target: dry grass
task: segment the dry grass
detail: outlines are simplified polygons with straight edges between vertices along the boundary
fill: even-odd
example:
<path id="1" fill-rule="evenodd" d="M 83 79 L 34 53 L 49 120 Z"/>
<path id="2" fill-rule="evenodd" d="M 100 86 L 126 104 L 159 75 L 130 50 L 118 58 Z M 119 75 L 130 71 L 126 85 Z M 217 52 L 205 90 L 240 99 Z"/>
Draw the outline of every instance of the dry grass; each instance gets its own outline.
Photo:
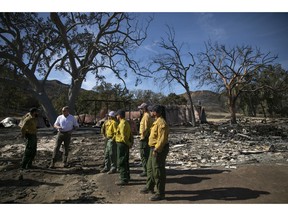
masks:
<path id="1" fill-rule="evenodd" d="M 230 113 L 228 112 L 210 112 L 206 111 L 206 117 L 208 122 L 226 122 L 230 120 Z M 244 117 L 243 114 L 238 113 L 236 114 L 237 118 Z"/>

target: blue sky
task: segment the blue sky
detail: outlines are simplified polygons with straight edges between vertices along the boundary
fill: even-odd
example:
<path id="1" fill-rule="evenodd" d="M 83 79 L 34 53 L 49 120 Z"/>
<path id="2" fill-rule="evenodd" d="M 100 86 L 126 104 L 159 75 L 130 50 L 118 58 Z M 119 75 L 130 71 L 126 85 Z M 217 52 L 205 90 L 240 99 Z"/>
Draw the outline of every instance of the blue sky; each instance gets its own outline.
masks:
<path id="1" fill-rule="evenodd" d="M 189 6 L 184 4 L 189 0 L 185 0 L 171 1 L 165 1 L 165 4 L 159 0 L 157 1 L 147 0 L 141 4 L 139 1 L 125 0 L 108 0 L 99 4 L 91 4 L 91 1 L 86 0 L 82 0 L 80 4 L 59 4 L 59 1 L 53 5 L 54 0 L 41 2 L 41 7 L 33 0 L 33 4 L 36 8 L 31 7 L 30 0 L 23 5 L 20 0 L 18 4 L 13 4 L 14 0 L 11 0 L 11 7 L 3 11 L 36 11 L 40 12 L 61 11 L 115 11 L 138 12 L 140 19 L 153 14 L 154 19 L 150 26 L 147 39 L 139 49 L 137 53 L 139 58 L 148 62 L 148 58 L 160 52 L 156 44 L 162 38 L 167 30 L 166 25 L 174 28 L 176 35 L 175 40 L 180 43 L 185 43 L 185 49 L 195 54 L 204 50 L 204 43 L 210 39 L 229 46 L 244 45 L 249 45 L 260 48 L 262 52 L 269 52 L 280 57 L 276 61 L 281 64 L 286 69 L 288 69 L 288 11 L 281 3 L 286 2 L 281 0 L 268 1 L 264 0 L 235 1 L 221 0 L 213 1 L 201 0 L 201 2 L 191 0 Z M 184 89 L 178 85 L 175 85 L 171 88 L 162 89 L 155 85 L 152 80 L 144 80 L 141 85 L 135 87 L 135 78 L 130 74 L 126 81 L 127 86 L 131 90 L 136 89 L 148 89 L 157 92 L 161 92 L 166 95 L 172 92 L 179 94 L 184 93 Z M 86 89 L 90 89 L 95 86 L 95 80 L 91 74 L 88 74 L 87 78 L 82 87 Z M 71 79 L 64 74 L 55 74 L 49 79 L 57 79 L 65 83 L 69 83 Z M 106 74 L 107 82 L 116 83 L 121 83 L 111 74 Z M 196 87 L 195 83 L 191 83 L 191 90 L 202 90 Z M 68 1 L 71 3 L 76 1 Z M 98 1 L 93 0 L 93 3 Z"/>
<path id="2" fill-rule="evenodd" d="M 149 59 L 149 57 L 160 52 L 156 44 L 161 37 L 165 37 L 165 33 L 167 29 L 166 25 L 174 27 L 176 35 L 176 41 L 180 43 L 185 43 L 185 48 L 195 54 L 204 50 L 204 43 L 210 39 L 224 44 L 228 46 L 247 45 L 260 48 L 262 52 L 266 53 L 271 52 L 271 55 L 278 55 L 276 62 L 281 64 L 284 68 L 288 69 L 288 13 L 271 13 L 265 12 L 249 13 L 245 12 L 237 13 L 199 13 L 201 12 L 186 13 L 182 12 L 178 13 L 171 13 L 164 12 L 160 13 L 141 13 L 139 17 L 143 17 L 154 14 L 154 19 L 150 26 L 147 39 L 138 51 L 141 55 L 141 59 Z M 146 80 L 136 88 L 140 89 L 148 89 L 165 94 L 173 93 L 180 94 L 185 92 L 183 88 L 179 85 L 173 85 L 173 87 L 162 90 L 150 80 Z M 135 82 L 132 76 L 129 76 L 127 80 L 128 88 L 132 90 Z M 95 83 L 92 79 L 88 78 L 86 83 L 82 84 L 84 88 L 89 89 L 89 86 Z M 193 82 L 190 87 L 192 91 L 206 89 L 208 87 L 197 88 Z M 117 82 L 113 76 L 109 76 L 112 83 Z"/>

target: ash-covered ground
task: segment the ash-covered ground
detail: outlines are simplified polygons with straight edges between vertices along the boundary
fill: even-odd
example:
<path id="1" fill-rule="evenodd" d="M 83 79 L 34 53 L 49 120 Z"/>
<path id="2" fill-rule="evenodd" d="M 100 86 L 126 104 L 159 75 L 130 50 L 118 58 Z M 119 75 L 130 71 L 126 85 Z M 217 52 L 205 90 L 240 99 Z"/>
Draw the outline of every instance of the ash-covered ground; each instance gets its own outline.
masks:
<path id="1" fill-rule="evenodd" d="M 178 126 L 171 127 L 169 138 L 170 148 L 166 166 L 167 170 L 166 199 L 160 203 L 288 203 L 288 137 L 288 119 L 278 119 L 265 122 L 243 122 L 238 125 L 232 126 L 227 123 L 216 123 L 204 124 L 194 128 L 190 127 Z M 145 186 L 145 178 L 138 176 L 142 172 L 138 147 L 139 136 L 135 135 L 135 143 L 130 153 L 131 180 L 128 186 L 120 187 L 114 184 L 119 178 L 119 173 L 112 174 L 100 173 L 104 151 L 103 137 L 97 128 L 81 128 L 73 133 L 70 149 L 68 168 L 63 168 L 60 160 L 56 165 L 56 169 L 49 169 L 56 136 L 52 128 L 41 128 L 38 132 L 38 149 L 34 164 L 35 169 L 28 170 L 23 173 L 24 180 L 18 180 L 20 172 L 20 164 L 24 150 L 24 141 L 20 136 L 20 129 L 16 128 L 0 128 L 0 137 L 1 141 L 0 148 L 0 203 L 151 203 L 146 195 L 139 194 L 139 190 Z"/>

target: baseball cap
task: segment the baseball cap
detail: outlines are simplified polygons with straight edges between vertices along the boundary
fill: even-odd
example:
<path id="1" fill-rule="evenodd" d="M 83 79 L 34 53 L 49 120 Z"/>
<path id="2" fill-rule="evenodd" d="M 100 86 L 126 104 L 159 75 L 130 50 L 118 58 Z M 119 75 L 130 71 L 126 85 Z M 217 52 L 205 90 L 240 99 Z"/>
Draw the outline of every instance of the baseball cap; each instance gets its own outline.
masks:
<path id="1" fill-rule="evenodd" d="M 113 117 L 115 117 L 115 112 L 114 111 L 110 111 L 108 115 L 108 116 Z"/>
<path id="2" fill-rule="evenodd" d="M 123 110 L 118 110 L 115 115 L 115 116 L 119 115 L 123 118 L 125 118 L 125 111 Z"/>
<path id="3" fill-rule="evenodd" d="M 140 109 L 147 108 L 149 106 L 145 103 L 143 103 L 139 106 L 137 107 Z"/>
<path id="4" fill-rule="evenodd" d="M 32 107 L 29 111 L 31 113 L 38 112 L 39 111 L 36 107 Z"/>
<path id="5" fill-rule="evenodd" d="M 160 113 L 161 114 L 165 111 L 165 107 L 161 105 L 154 105 L 151 109 L 152 113 L 154 110 L 156 113 Z"/>

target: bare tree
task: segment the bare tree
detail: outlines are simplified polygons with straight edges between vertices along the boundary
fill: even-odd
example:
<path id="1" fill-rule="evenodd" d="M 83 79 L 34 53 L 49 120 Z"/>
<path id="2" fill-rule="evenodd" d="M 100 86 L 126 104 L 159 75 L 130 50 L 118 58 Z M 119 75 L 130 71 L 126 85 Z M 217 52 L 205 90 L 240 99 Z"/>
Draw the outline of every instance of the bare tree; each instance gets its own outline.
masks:
<path id="1" fill-rule="evenodd" d="M 189 78 L 192 78 L 191 70 L 196 64 L 193 56 L 189 51 L 188 54 L 191 59 L 188 64 L 185 64 L 184 57 L 182 51 L 183 44 L 178 45 L 175 40 L 175 33 L 173 28 L 168 26 L 167 39 L 161 38 L 159 45 L 164 51 L 164 52 L 156 56 L 152 60 L 152 64 L 156 65 L 156 69 L 153 70 L 153 73 L 156 73 L 156 80 L 160 81 L 161 85 L 164 83 L 168 83 L 169 86 L 176 82 L 181 85 L 184 89 L 186 93 L 189 102 L 190 108 L 190 120 L 193 127 L 197 124 L 196 123 L 194 112 L 193 103 L 190 90 L 189 83 Z"/>
<path id="2" fill-rule="evenodd" d="M 201 63 L 198 69 L 197 77 L 201 82 L 201 84 L 206 84 L 214 86 L 219 92 L 223 91 L 227 93 L 229 110 L 231 115 L 230 120 L 232 124 L 236 124 L 236 102 L 239 96 L 247 87 L 257 75 L 259 73 L 273 62 L 278 56 L 270 56 L 270 53 L 262 54 L 258 48 L 254 49 L 250 46 L 237 46 L 232 48 L 228 48 L 224 45 L 218 45 L 218 43 L 212 44 L 210 40 L 206 45 L 206 51 L 200 54 Z"/>
<path id="3" fill-rule="evenodd" d="M 20 86 L 28 90 L 37 98 L 48 115 L 50 122 L 54 122 L 57 116 L 57 113 L 45 91 L 45 83 L 49 76 L 51 71 L 63 71 L 71 75 L 71 83 L 68 95 L 68 104 L 73 114 L 74 112 L 75 101 L 79 94 L 83 82 L 86 78 L 88 72 L 94 73 L 97 80 L 104 80 L 105 76 L 101 75 L 100 71 L 112 71 L 124 84 L 129 71 L 131 71 L 140 76 L 144 76 L 142 69 L 133 57 L 133 52 L 146 38 L 146 31 L 151 20 L 149 18 L 144 28 L 139 28 L 137 21 L 133 15 L 134 14 L 122 13 L 56 13 L 46 14 L 24 13 L 0 13 L 0 44 L 1 48 L 0 55 L 1 59 L 0 62 L 3 67 L 9 68 L 19 74 L 23 75 L 29 82 L 29 86 Z"/>
<path id="4" fill-rule="evenodd" d="M 57 113 L 52 104 L 45 91 L 45 83 L 50 72 L 57 62 L 57 61 L 52 62 L 52 57 L 57 53 L 57 49 L 53 46 L 58 40 L 57 36 L 55 36 L 51 30 L 51 25 L 36 14 L 34 13 L 0 13 L 0 48 L 0 63 L 2 68 L 6 68 L 13 72 L 14 74 L 13 78 L 10 78 L 1 76 L 1 82 L 9 83 L 20 88 L 24 91 L 34 96 L 41 104 L 49 120 L 52 121 L 56 119 Z M 17 77 L 22 77 L 28 79 L 28 84 L 19 83 Z M 42 78 L 38 79 L 40 75 Z"/>
<path id="5" fill-rule="evenodd" d="M 57 66 L 59 70 L 63 70 L 71 75 L 71 83 L 68 95 L 70 110 L 74 110 L 75 101 L 79 93 L 82 84 L 88 72 L 93 73 L 98 81 L 106 77 L 100 75 L 99 71 L 112 71 L 117 78 L 122 81 L 126 89 L 125 80 L 129 69 L 139 76 L 144 76 L 143 70 L 139 65 L 137 61 L 132 58 L 132 53 L 136 47 L 140 46 L 142 42 L 146 39 L 146 32 L 148 25 L 143 29 L 139 29 L 135 17 L 127 13 L 91 13 L 87 14 L 79 13 L 50 13 L 51 21 L 55 24 L 55 30 L 60 36 L 63 46 L 63 54 L 61 57 L 61 63 Z M 150 19 L 147 24 L 151 21 Z"/>

